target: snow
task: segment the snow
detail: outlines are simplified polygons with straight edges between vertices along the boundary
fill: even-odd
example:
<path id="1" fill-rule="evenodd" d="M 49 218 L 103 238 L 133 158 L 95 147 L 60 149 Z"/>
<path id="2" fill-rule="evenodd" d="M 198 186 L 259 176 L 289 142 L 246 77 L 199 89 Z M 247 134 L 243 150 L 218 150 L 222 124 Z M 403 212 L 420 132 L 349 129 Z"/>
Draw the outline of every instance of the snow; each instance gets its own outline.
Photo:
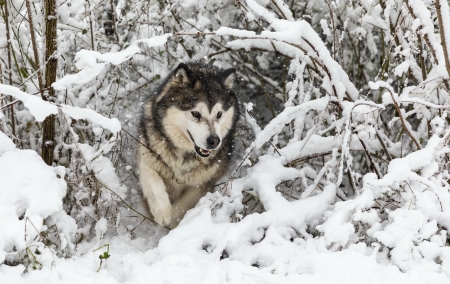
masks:
<path id="1" fill-rule="evenodd" d="M 49 102 L 43 100 L 39 97 L 28 94 L 15 87 L 6 85 L 0 84 L 0 92 L 10 95 L 23 102 L 24 106 L 30 111 L 37 121 L 42 122 L 47 116 L 58 113 L 58 106 Z M 60 105 L 62 112 L 75 119 L 87 119 L 98 124 L 114 133 L 120 132 L 121 126 L 117 118 L 108 118 L 92 110 L 83 108 L 75 107 L 67 105 Z"/>
<path id="2" fill-rule="evenodd" d="M 173 35 L 169 33 L 160 36 L 156 36 L 146 39 L 141 39 L 137 42 L 141 42 L 146 43 L 147 46 L 150 47 L 155 47 L 164 45 L 167 41 L 167 39 Z"/>
<path id="3" fill-rule="evenodd" d="M 61 90 L 66 89 L 70 87 L 75 84 L 81 84 L 79 85 L 86 84 L 94 78 L 99 75 L 106 65 L 103 63 L 99 63 L 94 65 L 90 64 L 89 68 L 82 69 L 79 73 L 67 75 L 52 84 L 52 87 L 57 90 Z"/>
<path id="4" fill-rule="evenodd" d="M 90 121 L 100 125 L 104 128 L 108 129 L 115 134 L 121 130 L 121 124 L 117 118 L 108 118 L 92 110 L 84 108 L 74 107 L 67 105 L 62 105 L 62 111 L 66 114 L 75 119 L 86 119 Z"/>
<path id="5" fill-rule="evenodd" d="M 47 217 L 57 214 L 66 214 L 62 209 L 62 199 L 66 193 L 66 184 L 64 180 L 65 170 L 61 167 L 53 168 L 46 165 L 35 151 L 31 150 L 20 150 L 16 149 L 12 141 L 2 132 L 0 132 L 0 223 L 3 228 L 0 232 L 0 262 L 4 261 L 7 254 L 13 251 L 23 251 L 28 246 L 32 244 L 35 237 L 40 233 L 44 226 L 43 222 Z"/>
<path id="6" fill-rule="evenodd" d="M 257 147 L 261 147 L 265 143 L 281 128 L 286 124 L 292 121 L 296 117 L 304 117 L 307 111 L 311 109 L 322 111 L 328 106 L 329 97 L 324 97 L 319 99 L 315 100 L 296 106 L 290 107 L 286 107 L 284 111 L 275 118 L 265 127 L 263 131 L 259 132 L 253 144 Z"/>
<path id="7" fill-rule="evenodd" d="M 125 198 L 127 188 L 121 184 L 119 179 L 115 173 L 114 167 L 110 159 L 106 158 L 103 154 L 107 154 L 110 150 L 114 142 L 114 138 L 102 148 L 97 151 L 92 147 L 86 144 L 79 144 L 77 145 L 79 149 L 83 156 L 87 170 L 92 171 L 96 174 L 96 176 L 100 183 L 116 194 L 120 196 L 121 198 Z"/>
<path id="8" fill-rule="evenodd" d="M 328 26 L 327 20 L 326 19 L 322 19 L 320 22 L 321 27 L 323 31 L 323 34 L 327 36 L 331 36 L 331 32 Z"/>
<path id="9" fill-rule="evenodd" d="M 304 55 L 303 51 L 293 48 L 296 44 L 302 46 L 304 50 L 308 51 L 307 55 L 316 58 L 325 66 L 326 70 L 324 73 L 328 81 L 329 88 L 335 90 L 331 92 L 338 97 L 339 101 L 342 101 L 346 91 L 352 100 L 356 100 L 358 96 L 358 91 L 348 77 L 342 68 L 331 56 L 328 50 L 317 34 L 307 22 L 303 20 L 299 21 L 290 21 L 277 19 L 274 14 L 253 0 L 247 0 L 247 4 L 251 10 L 271 24 L 275 31 L 264 31 L 259 35 L 253 35 L 253 32 L 233 29 L 223 27 L 218 30 L 220 35 L 229 35 L 241 37 L 249 37 L 249 39 L 241 39 L 228 42 L 227 46 L 237 49 L 242 48 L 248 50 L 252 47 L 261 47 L 268 50 L 273 49 L 273 44 L 277 42 L 282 44 L 276 45 L 276 51 L 285 54 L 291 55 L 293 54 Z M 272 42 L 264 41 L 259 42 L 257 38 L 266 39 L 272 39 Z"/>
<path id="10" fill-rule="evenodd" d="M 438 64 L 436 68 L 440 76 L 442 76 L 447 79 L 449 75 L 445 68 L 445 64 L 444 53 L 443 48 L 438 40 L 437 36 L 434 32 L 434 27 L 429 9 L 426 7 L 424 2 L 419 0 L 409 0 L 409 4 L 413 11 L 415 16 L 420 20 L 422 28 L 420 30 L 420 34 L 427 36 L 430 42 L 431 46 L 435 53 L 437 58 Z M 448 18 L 443 20 L 447 23 Z M 448 11 L 444 12 L 448 14 Z"/>
<path id="11" fill-rule="evenodd" d="M 48 116 L 52 114 L 57 114 L 58 110 L 56 106 L 44 101 L 39 97 L 30 95 L 26 93 L 15 87 L 7 85 L 0 84 L 0 93 L 7 94 L 12 96 L 17 99 L 22 101 L 25 107 L 29 109 L 37 121 L 42 122 Z"/>
<path id="12" fill-rule="evenodd" d="M 83 49 L 76 54 L 75 59 L 76 63 L 75 64 L 79 72 L 74 74 L 69 74 L 58 80 L 52 84 L 52 87 L 57 90 L 62 90 L 67 89 L 76 85 L 82 85 L 88 83 L 98 76 L 104 69 L 107 64 L 118 65 L 128 60 L 141 51 L 137 44 L 141 42 L 145 43 L 149 47 L 156 47 L 164 45 L 167 41 L 167 38 L 172 34 L 164 34 L 166 35 L 152 37 L 147 39 L 142 39 L 122 50 L 117 52 L 101 53 L 96 51 Z"/>
<path id="13" fill-rule="evenodd" d="M 234 29 L 226 27 L 220 27 L 216 32 L 217 35 L 228 35 L 238 37 L 252 37 L 256 35 L 256 33 L 252 31 L 250 31 Z"/>

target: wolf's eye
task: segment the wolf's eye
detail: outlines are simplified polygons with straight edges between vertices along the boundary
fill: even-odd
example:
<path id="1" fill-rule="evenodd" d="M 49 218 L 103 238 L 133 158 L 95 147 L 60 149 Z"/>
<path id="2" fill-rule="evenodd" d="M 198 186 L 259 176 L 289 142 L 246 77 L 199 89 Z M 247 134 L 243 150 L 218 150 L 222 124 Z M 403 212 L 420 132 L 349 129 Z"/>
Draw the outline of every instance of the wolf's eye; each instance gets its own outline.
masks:
<path id="1" fill-rule="evenodd" d="M 217 114 L 217 118 L 220 119 L 222 116 L 222 112 L 218 112 Z"/>
<path id="2" fill-rule="evenodd" d="M 202 118 L 201 117 L 201 114 L 200 113 L 196 111 L 192 111 L 191 113 L 193 116 L 194 117 L 198 119 Z"/>

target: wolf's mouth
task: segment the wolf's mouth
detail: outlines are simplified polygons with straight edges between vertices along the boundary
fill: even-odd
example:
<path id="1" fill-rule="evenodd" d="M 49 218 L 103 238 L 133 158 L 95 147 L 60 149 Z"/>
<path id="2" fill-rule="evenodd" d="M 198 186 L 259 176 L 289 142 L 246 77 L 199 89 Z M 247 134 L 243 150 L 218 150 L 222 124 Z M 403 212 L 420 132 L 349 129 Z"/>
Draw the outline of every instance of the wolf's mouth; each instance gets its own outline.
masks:
<path id="1" fill-rule="evenodd" d="M 206 150 L 201 148 L 196 145 L 194 140 L 190 132 L 188 130 L 188 133 L 191 139 L 194 144 L 196 153 L 201 157 L 205 158 L 209 156 L 211 152 L 211 150 Z"/>
<path id="2" fill-rule="evenodd" d="M 208 157 L 210 155 L 211 151 L 212 150 L 205 150 L 197 146 L 195 146 L 195 150 L 199 156 L 200 155 L 202 157 Z"/>

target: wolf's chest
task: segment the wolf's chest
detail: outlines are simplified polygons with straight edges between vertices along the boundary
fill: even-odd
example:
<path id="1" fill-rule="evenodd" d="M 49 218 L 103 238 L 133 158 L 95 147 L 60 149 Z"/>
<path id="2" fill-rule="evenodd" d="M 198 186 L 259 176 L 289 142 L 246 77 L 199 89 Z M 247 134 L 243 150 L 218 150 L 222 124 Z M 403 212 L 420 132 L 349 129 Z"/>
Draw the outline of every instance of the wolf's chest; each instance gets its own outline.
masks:
<path id="1" fill-rule="evenodd" d="M 177 163 L 172 165 L 171 169 L 173 173 L 171 183 L 184 184 L 190 186 L 201 186 L 209 182 L 215 175 L 218 169 L 218 165 L 207 165 L 198 160 L 194 158 L 192 159 L 180 159 Z"/>

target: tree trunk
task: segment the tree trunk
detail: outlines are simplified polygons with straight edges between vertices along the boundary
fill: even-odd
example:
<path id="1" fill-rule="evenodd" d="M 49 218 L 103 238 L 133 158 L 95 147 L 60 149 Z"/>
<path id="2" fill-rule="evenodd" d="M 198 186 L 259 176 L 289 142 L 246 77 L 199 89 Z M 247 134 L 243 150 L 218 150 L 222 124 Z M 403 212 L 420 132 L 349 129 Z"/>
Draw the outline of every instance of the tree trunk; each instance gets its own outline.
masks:
<path id="1" fill-rule="evenodd" d="M 57 44 L 57 28 L 56 5 L 55 0 L 44 0 L 45 12 L 45 35 L 46 47 L 45 62 L 49 61 L 45 69 L 45 84 L 44 89 L 48 89 L 42 98 L 47 101 L 54 102 L 55 100 L 55 92 L 53 88 L 49 88 L 56 80 L 57 60 L 56 56 Z M 42 155 L 43 160 L 49 165 L 52 165 L 55 145 L 55 115 L 50 115 L 44 120 L 43 125 Z"/>

